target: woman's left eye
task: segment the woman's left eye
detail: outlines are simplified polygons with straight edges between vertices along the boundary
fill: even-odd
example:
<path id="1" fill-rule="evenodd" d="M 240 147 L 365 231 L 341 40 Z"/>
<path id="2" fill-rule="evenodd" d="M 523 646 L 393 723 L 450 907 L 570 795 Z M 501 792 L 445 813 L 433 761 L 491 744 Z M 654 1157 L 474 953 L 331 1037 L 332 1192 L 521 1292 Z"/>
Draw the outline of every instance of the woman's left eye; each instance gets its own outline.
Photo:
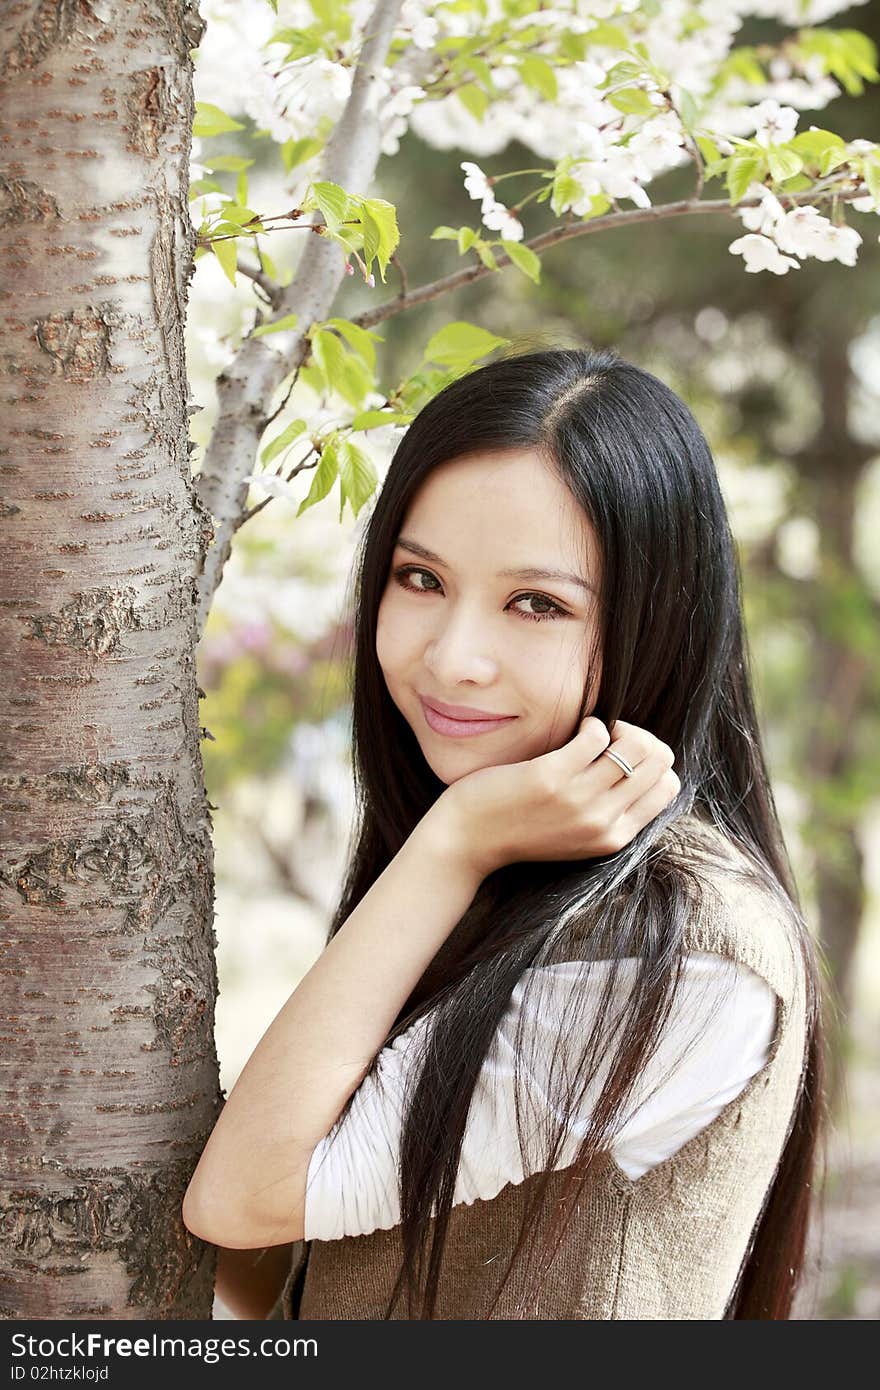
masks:
<path id="1" fill-rule="evenodd" d="M 568 616 L 567 611 L 547 596 L 539 593 L 525 593 L 511 600 L 512 604 L 534 601 L 539 604 L 548 605 L 546 611 L 528 612 L 521 609 L 516 610 L 519 616 L 531 621 L 555 620 L 560 617 Z M 406 591 L 412 593 L 430 594 L 437 592 L 437 590 L 407 583 L 406 579 L 411 574 L 426 575 L 432 580 L 436 580 L 436 576 L 421 567 L 406 566 L 394 570 L 395 581 Z"/>
<path id="2" fill-rule="evenodd" d="M 518 596 L 513 602 L 517 603 L 534 600 L 541 604 L 549 605 L 549 609 L 542 612 L 524 612 L 520 610 L 522 616 L 533 620 L 552 619 L 562 616 L 566 616 L 566 611 L 546 596 L 536 593 Z"/>

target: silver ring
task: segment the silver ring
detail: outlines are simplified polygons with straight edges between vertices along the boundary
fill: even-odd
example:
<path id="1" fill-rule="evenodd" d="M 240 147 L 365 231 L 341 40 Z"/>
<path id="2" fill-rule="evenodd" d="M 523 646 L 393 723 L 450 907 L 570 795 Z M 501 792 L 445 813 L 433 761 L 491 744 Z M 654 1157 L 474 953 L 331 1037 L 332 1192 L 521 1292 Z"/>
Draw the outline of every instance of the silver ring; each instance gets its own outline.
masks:
<path id="1" fill-rule="evenodd" d="M 635 770 L 618 754 L 613 751 L 609 748 L 605 748 L 602 753 L 613 759 L 620 766 L 627 777 L 631 777 Z"/>

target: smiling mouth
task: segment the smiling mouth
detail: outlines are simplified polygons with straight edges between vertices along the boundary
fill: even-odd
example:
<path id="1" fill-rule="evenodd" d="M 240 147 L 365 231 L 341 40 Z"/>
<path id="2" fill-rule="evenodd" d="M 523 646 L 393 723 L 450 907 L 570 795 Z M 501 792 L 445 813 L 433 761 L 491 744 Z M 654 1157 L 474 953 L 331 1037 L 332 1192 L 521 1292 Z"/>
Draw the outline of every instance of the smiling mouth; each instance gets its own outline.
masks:
<path id="1" fill-rule="evenodd" d="M 460 719 L 441 714 L 419 697 L 426 723 L 433 731 L 451 737 L 467 737 L 491 732 L 513 721 L 517 716 Z"/>

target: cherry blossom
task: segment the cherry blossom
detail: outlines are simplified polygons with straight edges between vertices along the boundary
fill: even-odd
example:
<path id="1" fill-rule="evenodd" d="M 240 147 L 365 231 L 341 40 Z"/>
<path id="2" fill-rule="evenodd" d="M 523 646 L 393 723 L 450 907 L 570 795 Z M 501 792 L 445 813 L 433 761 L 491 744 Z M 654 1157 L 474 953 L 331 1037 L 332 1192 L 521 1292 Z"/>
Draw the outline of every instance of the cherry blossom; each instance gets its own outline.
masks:
<path id="1" fill-rule="evenodd" d="M 746 272 L 754 273 L 764 270 L 769 270 L 776 274 L 785 274 L 789 268 L 800 268 L 799 262 L 795 259 L 782 254 L 775 242 L 764 236 L 750 233 L 730 243 L 728 248 L 731 253 L 743 255 Z"/>
<path id="2" fill-rule="evenodd" d="M 476 163 L 469 161 L 462 161 L 460 167 L 467 173 L 463 184 L 472 199 L 482 199 L 484 208 L 495 204 L 495 199 L 485 174 Z"/>
<path id="3" fill-rule="evenodd" d="M 836 226 L 813 206 L 805 205 L 786 211 L 777 197 L 767 188 L 754 183 L 748 189 L 748 196 L 760 196 L 760 206 L 739 209 L 738 214 L 747 228 L 772 240 L 781 252 L 787 252 L 803 258 L 812 257 L 824 261 L 836 259 L 847 265 L 855 265 L 857 248 L 863 239 L 856 230 L 845 225 Z M 769 267 L 777 273 L 784 273 L 781 262 L 774 259 Z M 759 257 L 759 253 L 753 250 L 749 253 L 756 262 Z"/>
<path id="4" fill-rule="evenodd" d="M 482 221 L 486 227 L 500 232 L 502 238 L 515 241 L 523 240 L 524 230 L 522 225 L 502 203 L 495 202 L 492 206 L 483 210 L 482 215 Z"/>
<path id="5" fill-rule="evenodd" d="M 795 135 L 799 113 L 791 107 L 783 107 L 774 98 L 760 102 L 752 113 L 756 122 L 755 139 L 757 143 L 765 147 L 787 143 Z"/>
<path id="6" fill-rule="evenodd" d="M 552 0 L 548 7 L 512 14 L 503 0 L 440 7 L 429 0 L 404 0 L 396 19 L 392 58 L 371 72 L 368 106 L 378 122 L 379 148 L 393 157 L 409 130 L 435 149 L 461 149 L 473 158 L 462 162 L 468 195 L 480 203 L 482 224 L 512 240 L 524 237 L 523 224 L 493 193 L 485 162 L 517 141 L 547 163 L 547 178 L 561 157 L 569 156 L 569 201 L 556 211 L 591 216 L 597 195 L 651 209 L 651 182 L 692 159 L 694 133 L 710 138 L 722 157 L 737 158 L 737 136 L 766 149 L 787 144 L 796 133 L 800 111 L 821 109 L 844 90 L 819 50 L 806 53 L 793 44 L 770 54 L 763 84 L 732 66 L 719 84 L 718 75 L 746 18 L 753 16 L 803 31 L 853 7 L 850 0 L 665 0 L 658 6 L 635 0 Z M 375 0 L 342 0 L 345 18 L 326 46 L 304 58 L 287 62 L 285 33 L 311 31 L 316 16 L 308 0 L 200 0 L 207 28 L 196 58 L 196 97 L 239 118 L 244 114 L 278 142 L 312 137 L 321 122 L 337 122 L 348 100 L 357 61 L 375 15 Z M 785 273 L 796 256 L 854 264 L 860 235 L 844 225 L 836 227 L 811 207 L 785 209 L 775 193 L 758 183 L 758 207 L 737 210 L 747 232 L 776 247 L 756 246 L 747 234 L 730 246 L 748 268 Z M 529 40 L 528 49 L 552 67 L 557 94 L 552 98 L 523 77 L 522 53 L 489 45 L 485 58 L 496 95 L 478 115 L 463 103 L 455 80 L 444 93 L 444 64 L 455 49 L 444 40 L 478 41 L 501 23 L 509 40 L 538 28 L 545 41 Z M 585 58 L 559 62 L 559 31 L 586 36 L 608 24 L 628 36 L 629 50 L 618 39 L 589 41 Z M 292 169 L 287 190 L 294 199 L 322 172 L 322 147 Z M 657 113 L 620 110 L 613 101 L 626 88 L 646 92 Z M 639 51 L 650 65 L 640 74 L 608 73 Z M 699 114 L 689 136 L 682 123 L 685 93 Z M 851 204 L 858 214 L 878 214 L 879 204 L 868 195 Z M 872 141 L 854 141 L 847 147 L 855 156 L 878 148 Z M 192 215 L 203 215 L 203 197 Z"/>
<path id="7" fill-rule="evenodd" d="M 813 206 L 792 208 L 774 228 L 773 238 L 781 251 L 787 251 L 802 257 L 812 257 L 822 261 L 837 260 L 849 266 L 855 265 L 857 248 L 862 240 L 861 235 L 853 228 L 844 225 L 836 226 Z"/>

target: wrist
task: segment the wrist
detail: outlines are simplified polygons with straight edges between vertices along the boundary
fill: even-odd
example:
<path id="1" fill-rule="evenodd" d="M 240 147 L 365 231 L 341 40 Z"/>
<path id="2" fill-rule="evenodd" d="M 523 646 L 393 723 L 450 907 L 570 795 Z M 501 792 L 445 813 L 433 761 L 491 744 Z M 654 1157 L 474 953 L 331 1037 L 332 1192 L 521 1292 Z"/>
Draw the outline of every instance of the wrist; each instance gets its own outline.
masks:
<path id="1" fill-rule="evenodd" d="M 415 829 L 429 853 L 445 864 L 450 871 L 460 873 L 473 880 L 475 890 L 488 874 L 499 866 L 486 858 L 485 847 L 477 845 L 474 837 L 468 830 L 453 792 L 453 787 L 449 787 L 433 804 Z"/>

